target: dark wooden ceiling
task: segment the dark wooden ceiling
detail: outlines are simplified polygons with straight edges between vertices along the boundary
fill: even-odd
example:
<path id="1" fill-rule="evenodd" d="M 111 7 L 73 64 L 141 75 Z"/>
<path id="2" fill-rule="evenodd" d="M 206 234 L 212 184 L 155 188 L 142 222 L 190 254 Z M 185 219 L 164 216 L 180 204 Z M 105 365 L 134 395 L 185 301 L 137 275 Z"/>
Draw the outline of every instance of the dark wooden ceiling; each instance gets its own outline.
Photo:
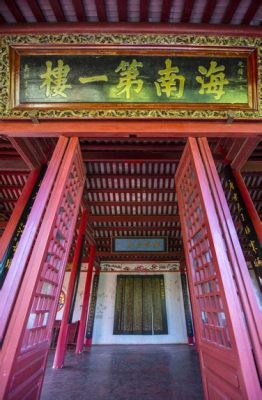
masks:
<path id="1" fill-rule="evenodd" d="M 261 26 L 262 14 L 262 0 L 149 0 L 35 0 L 0 0 L 0 24 L 28 23 L 31 24 L 37 23 L 89 22 L 87 23 L 101 22 L 116 23 L 120 22 L 141 23 L 147 22 L 152 23 L 171 23 L 176 24 L 183 23 L 206 24 L 223 24 Z"/>

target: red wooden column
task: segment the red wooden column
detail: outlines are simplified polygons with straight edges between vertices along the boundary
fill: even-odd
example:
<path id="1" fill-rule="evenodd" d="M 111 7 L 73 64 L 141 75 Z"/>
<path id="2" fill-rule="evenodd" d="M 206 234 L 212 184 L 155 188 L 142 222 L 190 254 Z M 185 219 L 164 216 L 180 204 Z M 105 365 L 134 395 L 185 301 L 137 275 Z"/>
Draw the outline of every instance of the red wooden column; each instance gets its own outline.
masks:
<path id="1" fill-rule="evenodd" d="M 0 240 L 0 260 L 1 260 L 5 252 L 8 245 L 11 240 L 20 218 L 27 203 L 29 199 L 33 189 L 37 181 L 39 174 L 40 169 L 33 169 L 30 173 L 20 196 L 17 202 L 3 234 Z"/>
<path id="2" fill-rule="evenodd" d="M 23 277 L 12 312 L 4 341 L 0 353 L 0 399 L 10 400 L 21 399 L 37 400 L 40 395 L 56 311 L 65 269 L 74 231 L 85 180 L 85 173 L 79 145 L 77 138 L 68 139 L 62 138 L 57 145 L 58 155 L 56 151 L 50 162 L 44 179 L 42 183 L 16 252 L 17 258 L 12 261 L 17 262 L 21 256 L 21 263 L 17 265 L 25 271 Z M 48 177 L 54 179 L 51 187 Z"/>
<path id="3" fill-rule="evenodd" d="M 84 337 L 87 318 L 88 307 L 89 303 L 91 289 L 92 277 L 93 267 L 95 255 L 95 245 L 91 245 L 91 247 L 89 257 L 88 267 L 85 286 L 83 301 L 81 316 L 77 340 L 76 349 L 76 354 L 80 354 L 83 350 L 84 342 Z"/>
<path id="4" fill-rule="evenodd" d="M 262 243 L 262 224 L 259 216 L 254 205 L 248 190 L 246 186 L 242 176 L 239 170 L 233 169 L 232 168 L 232 172 L 236 180 L 237 184 L 243 200 L 252 222 L 258 238 L 259 242 Z"/>
<path id="5" fill-rule="evenodd" d="M 67 345 L 68 337 L 68 332 L 69 326 L 68 322 L 71 304 L 77 275 L 77 271 L 80 260 L 81 250 L 85 236 L 85 232 L 87 221 L 87 210 L 85 209 L 82 214 L 80 223 L 78 236 L 75 249 L 72 266 L 68 287 L 66 301 L 65 305 L 59 333 L 53 366 L 53 368 L 62 368 L 64 364 L 65 354 Z"/>

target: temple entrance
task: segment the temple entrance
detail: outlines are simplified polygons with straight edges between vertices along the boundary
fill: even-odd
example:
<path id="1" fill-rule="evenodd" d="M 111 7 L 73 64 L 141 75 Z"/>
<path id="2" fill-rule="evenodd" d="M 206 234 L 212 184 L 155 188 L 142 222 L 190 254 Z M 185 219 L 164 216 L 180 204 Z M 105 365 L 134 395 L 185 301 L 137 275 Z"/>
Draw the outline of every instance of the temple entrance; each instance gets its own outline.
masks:
<path id="1" fill-rule="evenodd" d="M 108 343 L 123 344 L 121 337 L 146 338 L 154 338 L 154 344 L 195 343 L 199 354 L 205 398 L 245 398 L 256 399 L 261 395 L 258 374 L 261 369 L 259 319 L 258 308 L 248 271 L 227 204 L 211 151 L 215 154 L 215 140 L 197 139 L 166 140 L 160 139 L 110 141 L 60 138 L 56 146 L 27 217 L 19 243 L 3 275 L 2 289 L 17 294 L 17 299 L 9 297 L 2 308 L 1 331 L 2 336 L 1 365 L 5 365 L 5 378 L 2 382 L 1 396 L 10 400 L 16 396 L 36 398 L 40 395 L 49 346 L 53 342 L 52 329 L 56 318 L 60 292 L 64 289 L 63 311 L 57 337 L 56 352 L 53 362 L 55 368 L 66 366 L 65 353 L 72 323 L 79 322 L 72 344 L 76 346 L 76 353 L 81 353 L 86 345 Z M 30 158 L 29 139 L 23 143 L 23 150 Z M 17 271 L 18 265 L 23 266 L 15 281 L 11 271 Z M 190 299 L 192 307 L 194 331 L 191 324 Z M 21 148 L 20 140 L 13 140 L 17 148 Z M 12 214 L 10 220 L 13 226 L 17 216 Z M 22 314 L 19 307 L 22 301 L 25 306 Z M 189 283 L 189 299 L 185 276 Z M 110 313 L 103 309 L 112 305 Z"/>

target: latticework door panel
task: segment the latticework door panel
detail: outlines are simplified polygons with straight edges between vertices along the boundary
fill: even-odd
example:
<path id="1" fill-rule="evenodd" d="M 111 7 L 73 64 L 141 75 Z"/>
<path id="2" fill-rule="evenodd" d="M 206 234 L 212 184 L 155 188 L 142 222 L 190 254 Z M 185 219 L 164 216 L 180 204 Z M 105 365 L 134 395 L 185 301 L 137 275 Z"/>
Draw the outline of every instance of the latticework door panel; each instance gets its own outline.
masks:
<path id="1" fill-rule="evenodd" d="M 209 183 L 206 173 L 208 166 L 201 157 L 196 139 L 189 139 L 181 160 L 176 176 L 176 185 L 183 237 L 194 317 L 196 334 L 200 357 L 203 381 L 206 398 L 219 400 L 232 399 L 257 399 L 261 392 L 246 327 L 234 277 L 230 266 L 225 239 L 221 230 L 213 197 L 212 188 Z"/>
<path id="2" fill-rule="evenodd" d="M 1 384 L 0 395 L 7 399 L 37 399 L 40 393 L 49 345 L 51 340 L 52 328 L 55 317 L 65 269 L 74 231 L 83 189 L 85 177 L 78 140 L 74 137 L 69 142 L 64 154 L 61 164 L 58 168 L 57 175 L 52 191 L 46 203 L 45 213 L 40 226 L 33 240 L 33 248 L 27 264 L 25 275 L 18 294 L 17 301 L 10 322 L 0 357 L 3 366 L 1 370 Z M 41 202 L 41 198 L 37 198 L 35 202 Z"/>

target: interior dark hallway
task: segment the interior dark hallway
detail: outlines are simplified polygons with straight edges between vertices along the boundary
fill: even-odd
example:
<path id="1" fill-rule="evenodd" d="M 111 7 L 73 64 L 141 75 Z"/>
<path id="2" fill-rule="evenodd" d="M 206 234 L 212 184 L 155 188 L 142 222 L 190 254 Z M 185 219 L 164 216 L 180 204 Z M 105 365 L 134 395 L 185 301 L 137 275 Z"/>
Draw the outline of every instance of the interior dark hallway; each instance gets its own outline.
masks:
<path id="1" fill-rule="evenodd" d="M 203 400 L 203 395 L 198 358 L 195 348 L 187 345 L 154 345 L 136 346 L 132 345 L 118 346 L 94 346 L 77 357 L 74 352 L 68 351 L 66 357 L 66 366 L 62 369 L 52 369 L 54 353 L 50 352 L 42 393 L 41 400 L 48 400 L 52 399 L 61 400 L 77 399 L 100 400 L 164 400 Z"/>

